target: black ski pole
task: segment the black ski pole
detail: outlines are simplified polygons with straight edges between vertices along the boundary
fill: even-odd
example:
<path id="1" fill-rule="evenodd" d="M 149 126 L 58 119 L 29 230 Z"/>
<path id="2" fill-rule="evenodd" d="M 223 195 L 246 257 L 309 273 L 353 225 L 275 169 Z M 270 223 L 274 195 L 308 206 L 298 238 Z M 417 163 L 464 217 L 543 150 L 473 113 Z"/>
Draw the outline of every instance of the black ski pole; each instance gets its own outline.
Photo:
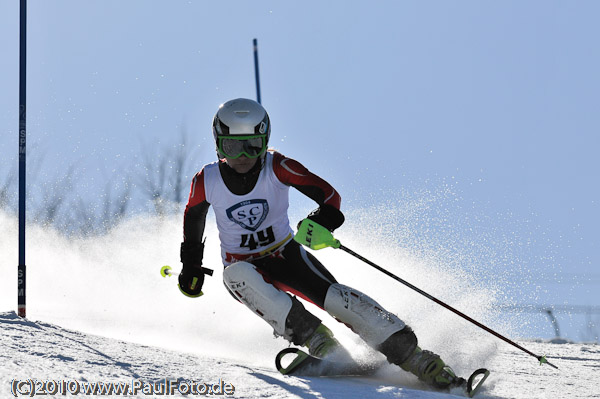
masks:
<path id="1" fill-rule="evenodd" d="M 515 342 L 486 326 L 447 304 L 399 277 L 374 263 L 346 247 L 340 244 L 338 248 L 341 249 L 371 266 L 399 282 L 419 293 L 429 299 L 449 310 L 498 338 L 510 344 L 524 352 L 536 358 L 541 364 L 545 363 L 558 370 L 558 367 L 548 361 L 545 356 L 539 356 L 528 350 Z"/>

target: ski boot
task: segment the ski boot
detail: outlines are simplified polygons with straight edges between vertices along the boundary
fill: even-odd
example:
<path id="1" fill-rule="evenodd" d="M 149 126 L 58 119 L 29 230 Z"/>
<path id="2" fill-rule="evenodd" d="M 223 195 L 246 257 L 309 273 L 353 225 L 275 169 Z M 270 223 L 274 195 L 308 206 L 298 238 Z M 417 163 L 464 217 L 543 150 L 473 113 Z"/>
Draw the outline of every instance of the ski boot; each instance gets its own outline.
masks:
<path id="1" fill-rule="evenodd" d="M 466 380 L 457 376 L 450 366 L 446 365 L 442 359 L 438 355 L 426 350 L 423 350 L 417 346 L 411 356 L 399 366 L 404 370 L 410 372 L 415 375 L 421 380 L 437 389 L 449 389 L 455 387 L 460 387 L 466 385 Z"/>
<path id="2" fill-rule="evenodd" d="M 321 323 L 303 345 L 309 349 L 309 354 L 315 357 L 322 359 L 326 357 L 330 358 L 332 357 L 337 361 L 341 361 L 350 360 L 351 358 L 348 352 L 342 346 L 337 339 L 335 339 L 331 330 Z"/>

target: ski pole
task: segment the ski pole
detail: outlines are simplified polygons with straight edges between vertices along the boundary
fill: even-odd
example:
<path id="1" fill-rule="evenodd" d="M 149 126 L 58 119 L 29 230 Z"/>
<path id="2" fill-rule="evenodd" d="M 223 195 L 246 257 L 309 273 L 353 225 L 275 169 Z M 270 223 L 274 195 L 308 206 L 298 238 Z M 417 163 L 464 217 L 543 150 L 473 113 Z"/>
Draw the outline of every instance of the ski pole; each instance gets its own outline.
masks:
<path id="1" fill-rule="evenodd" d="M 179 273 L 175 273 L 169 265 L 161 266 L 160 273 L 163 278 L 174 276 L 179 276 Z M 186 296 L 192 298 L 196 298 L 202 296 L 204 292 L 200 291 L 198 295 L 191 295 L 182 289 L 178 283 L 177 285 L 180 291 Z M 201 269 L 205 275 L 213 276 L 213 271 L 214 270 L 202 267 Z M 193 287 L 196 283 L 197 279 L 198 278 L 194 277 L 193 282 Z"/>
<path id="2" fill-rule="evenodd" d="M 415 286 L 346 247 L 341 244 L 339 240 L 335 239 L 330 231 L 309 219 L 304 219 L 301 224 L 294 240 L 313 249 L 320 249 L 330 247 L 341 249 L 346 252 L 371 266 L 422 295 L 456 314 L 484 330 L 509 344 L 534 357 L 539 361 L 541 365 L 545 363 L 558 370 L 558 367 L 548 361 L 545 356 L 539 356 L 506 337 L 477 321 L 451 306 Z"/>
<path id="3" fill-rule="evenodd" d="M 161 266 L 160 273 L 162 277 L 173 276 L 178 276 L 179 274 L 180 273 L 173 272 L 172 268 L 168 265 L 166 265 L 162 267 Z M 202 267 L 202 271 L 206 274 L 210 276 L 214 275 L 213 274 L 213 270 L 211 269 L 206 268 Z"/>
<path id="4" fill-rule="evenodd" d="M 167 265 L 165 265 L 160 269 L 160 273 L 162 277 L 164 277 L 176 275 L 175 271 L 174 273 L 171 267 Z"/>
<path id="5" fill-rule="evenodd" d="M 545 356 L 539 356 L 530 351 L 513 341 L 479 322 L 451 306 L 422 290 L 374 263 L 346 247 L 340 244 L 339 250 L 340 249 L 359 259 L 378 270 L 399 282 L 419 293 L 429 299 L 442 306 L 493 335 L 510 344 L 528 354 L 536 358 L 541 364 L 546 363 L 556 369 L 558 369 L 558 367 L 548 361 Z"/>

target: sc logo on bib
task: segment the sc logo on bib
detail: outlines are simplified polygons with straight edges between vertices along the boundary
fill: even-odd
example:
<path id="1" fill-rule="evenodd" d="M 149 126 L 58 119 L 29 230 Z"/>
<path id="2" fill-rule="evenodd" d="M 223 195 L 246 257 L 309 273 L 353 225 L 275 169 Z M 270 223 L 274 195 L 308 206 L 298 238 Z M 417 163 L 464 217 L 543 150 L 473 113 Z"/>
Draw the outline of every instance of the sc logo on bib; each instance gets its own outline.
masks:
<path id="1" fill-rule="evenodd" d="M 227 209 L 226 213 L 229 219 L 245 229 L 252 231 L 256 231 L 267 217 L 269 210 L 269 206 L 267 201 L 263 199 L 254 199 L 241 202 Z"/>

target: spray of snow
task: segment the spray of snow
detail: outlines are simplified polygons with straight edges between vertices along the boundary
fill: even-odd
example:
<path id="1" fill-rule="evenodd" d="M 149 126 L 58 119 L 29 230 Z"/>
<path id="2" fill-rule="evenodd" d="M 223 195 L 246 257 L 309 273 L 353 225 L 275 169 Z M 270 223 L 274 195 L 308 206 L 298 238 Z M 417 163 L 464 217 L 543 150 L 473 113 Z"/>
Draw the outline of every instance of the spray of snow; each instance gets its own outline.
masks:
<path id="1" fill-rule="evenodd" d="M 179 294 L 175 277 L 162 278 L 159 273 L 160 266 L 171 265 L 176 272 L 180 269 L 178 249 L 181 238 L 181 215 L 165 217 L 138 215 L 124 221 L 104 236 L 69 239 L 54 230 L 33 225 L 28 227 L 27 289 L 28 317 L 80 331 L 189 353 L 233 359 L 243 358 L 246 364 L 271 367 L 275 353 L 288 345 L 282 338 L 274 338 L 270 327 L 232 298 L 222 284 L 218 240 L 212 217 L 207 224 L 207 243 L 204 266 L 215 268 L 215 275 L 206 279 L 203 297 L 191 299 Z M 464 235 L 460 246 L 452 246 L 462 238 L 447 239 L 459 231 L 447 230 L 450 222 L 441 215 L 437 225 L 431 225 L 429 211 L 439 208 L 439 196 L 421 193 L 413 196 L 391 196 L 387 203 L 346 211 L 347 222 L 336 234 L 343 244 L 427 292 L 489 326 L 509 335 L 514 331 L 511 321 L 501 317 L 494 307 L 503 282 L 489 279 L 488 269 L 481 267 L 482 249 L 471 244 Z M 413 327 L 422 347 L 437 352 L 462 375 L 487 363 L 497 350 L 498 341 L 461 318 L 341 251 L 328 249 L 314 253 L 340 281 L 369 295 Z M 17 223 L 15 218 L 0 212 L 0 292 L 0 309 L 13 310 L 16 295 Z M 353 333 L 319 309 L 309 305 L 309 309 L 322 318 L 344 344 L 354 348 L 357 356 L 375 356 Z M 290 220 L 295 221 L 307 213 L 300 209 Z"/>

